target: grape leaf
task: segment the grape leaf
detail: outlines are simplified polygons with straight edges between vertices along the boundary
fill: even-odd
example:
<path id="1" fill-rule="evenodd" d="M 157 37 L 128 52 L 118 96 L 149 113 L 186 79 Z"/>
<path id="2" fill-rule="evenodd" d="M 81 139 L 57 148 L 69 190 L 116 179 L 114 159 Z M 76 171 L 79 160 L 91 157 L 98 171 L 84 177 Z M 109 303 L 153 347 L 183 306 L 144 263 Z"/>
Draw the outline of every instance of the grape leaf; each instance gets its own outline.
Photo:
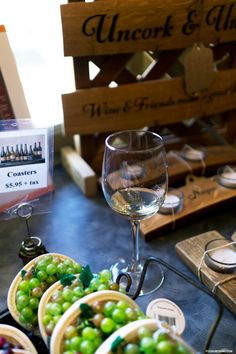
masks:
<path id="1" fill-rule="evenodd" d="M 88 265 L 84 267 L 80 274 L 79 278 L 83 285 L 84 289 L 88 287 L 89 287 L 90 283 L 93 278 L 94 277 L 92 272 L 91 271 L 90 267 Z"/>
<path id="2" fill-rule="evenodd" d="M 65 274 L 60 277 L 60 281 L 61 285 L 66 286 L 71 285 L 74 279 L 76 279 L 76 276 L 72 274 Z"/>
<path id="3" fill-rule="evenodd" d="M 23 271 L 22 269 L 21 274 L 22 279 L 24 279 L 24 275 L 25 276 L 27 272 L 24 270 Z"/>
<path id="4" fill-rule="evenodd" d="M 92 317 L 93 313 L 92 307 L 89 305 L 85 303 L 81 303 L 83 304 L 79 304 L 81 305 L 79 306 L 81 311 L 81 317 L 86 318 L 88 319 Z"/>
<path id="5" fill-rule="evenodd" d="M 122 342 L 124 342 L 124 338 L 123 338 L 119 336 L 112 342 L 111 347 L 111 351 L 112 353 L 116 353 Z"/>

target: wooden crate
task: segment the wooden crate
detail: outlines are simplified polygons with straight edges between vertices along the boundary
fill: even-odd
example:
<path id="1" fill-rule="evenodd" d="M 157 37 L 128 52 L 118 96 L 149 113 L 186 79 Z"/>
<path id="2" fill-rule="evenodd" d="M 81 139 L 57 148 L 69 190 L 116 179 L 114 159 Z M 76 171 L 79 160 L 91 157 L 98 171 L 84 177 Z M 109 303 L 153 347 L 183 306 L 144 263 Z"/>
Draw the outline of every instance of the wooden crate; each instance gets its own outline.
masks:
<path id="1" fill-rule="evenodd" d="M 199 137 L 197 142 L 214 140 L 214 144 L 234 143 L 236 136 L 236 121 L 235 117 L 236 101 L 236 67 L 235 54 L 236 34 L 233 28 L 236 15 L 236 3 L 219 0 L 209 0 L 193 2 L 189 0 L 169 0 L 165 2 L 158 0 L 130 0 L 124 1 L 106 0 L 89 3 L 74 0 L 61 6 L 61 15 L 65 56 L 73 57 L 76 91 L 62 95 L 64 115 L 65 133 L 69 135 L 80 134 L 80 155 L 98 175 L 101 171 L 101 162 L 105 137 L 111 132 L 128 129 L 148 127 L 163 135 L 175 137 L 175 142 L 190 141 L 192 135 Z M 206 48 L 211 48 L 213 57 L 212 78 L 206 88 L 190 95 L 186 90 L 186 72 L 183 65 L 184 59 L 188 52 L 197 43 L 203 43 Z M 100 70 L 92 80 L 90 76 L 89 65 L 92 61 Z M 188 125 L 190 119 L 194 119 L 194 125 Z M 117 87 L 110 87 L 114 81 Z M 206 73 L 203 69 L 203 80 Z M 168 150 L 173 147 L 169 143 Z"/>

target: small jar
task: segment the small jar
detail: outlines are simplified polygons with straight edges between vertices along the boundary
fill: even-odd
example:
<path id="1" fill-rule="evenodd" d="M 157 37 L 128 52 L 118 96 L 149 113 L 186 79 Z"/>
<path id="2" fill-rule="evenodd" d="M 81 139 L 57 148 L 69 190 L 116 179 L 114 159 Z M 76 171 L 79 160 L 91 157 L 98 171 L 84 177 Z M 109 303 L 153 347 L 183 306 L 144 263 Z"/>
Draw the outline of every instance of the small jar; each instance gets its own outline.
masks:
<path id="1" fill-rule="evenodd" d="M 30 261 L 38 256 L 43 254 L 48 253 L 40 238 L 39 238 L 35 236 L 33 236 L 26 238 L 21 244 L 21 246 L 19 252 L 19 258 L 21 258 L 23 262 L 24 265 L 28 263 Z"/>

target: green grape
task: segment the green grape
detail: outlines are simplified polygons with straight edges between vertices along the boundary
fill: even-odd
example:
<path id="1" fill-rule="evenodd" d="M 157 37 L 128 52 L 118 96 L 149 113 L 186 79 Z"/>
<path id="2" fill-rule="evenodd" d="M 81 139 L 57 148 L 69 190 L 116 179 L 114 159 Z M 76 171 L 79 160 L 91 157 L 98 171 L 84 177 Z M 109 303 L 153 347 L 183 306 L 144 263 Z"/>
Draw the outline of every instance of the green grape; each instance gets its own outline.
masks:
<path id="1" fill-rule="evenodd" d="M 89 288 L 86 288 L 84 291 L 84 295 L 87 295 L 93 292 L 93 289 Z"/>
<path id="2" fill-rule="evenodd" d="M 30 322 L 32 321 L 33 315 L 33 311 L 31 307 L 27 306 L 23 308 L 21 312 L 21 314 L 24 318 L 26 320 Z"/>
<path id="3" fill-rule="evenodd" d="M 62 315 L 57 315 L 53 317 L 53 320 L 54 324 L 58 324 L 57 323 L 60 319 Z"/>
<path id="4" fill-rule="evenodd" d="M 175 349 L 175 345 L 170 341 L 168 340 L 164 340 L 156 344 L 156 349 L 158 354 L 173 354 Z"/>
<path id="5" fill-rule="evenodd" d="M 47 335 L 50 336 L 51 336 L 53 331 L 55 327 L 55 324 L 53 320 L 51 321 L 46 325 L 45 330 Z"/>
<path id="6" fill-rule="evenodd" d="M 109 334 L 113 332 L 115 328 L 115 323 L 111 318 L 105 317 L 106 318 L 102 319 L 100 326 L 101 329 L 104 333 Z"/>
<path id="7" fill-rule="evenodd" d="M 47 279 L 47 284 L 50 285 L 54 284 L 57 280 L 57 277 L 54 275 L 49 275 Z"/>
<path id="8" fill-rule="evenodd" d="M 60 274 L 65 274 L 66 272 L 67 266 L 63 263 L 59 263 L 57 266 L 57 272 Z"/>
<path id="9" fill-rule="evenodd" d="M 77 331 L 75 326 L 71 325 L 70 325 L 66 328 L 65 333 L 65 337 L 66 339 L 70 339 L 76 336 L 77 335 Z"/>
<path id="10" fill-rule="evenodd" d="M 21 290 L 18 290 L 16 293 L 16 298 L 17 298 L 22 295 L 25 295 L 25 292 Z"/>
<path id="11" fill-rule="evenodd" d="M 127 319 L 125 312 L 122 310 L 117 308 L 113 310 L 112 314 L 112 318 L 116 323 L 120 324 L 124 324 Z"/>
<path id="12" fill-rule="evenodd" d="M 71 348 L 71 343 L 70 345 L 71 341 L 68 339 L 67 338 L 64 342 L 64 350 L 70 350 Z M 76 338 L 75 336 L 74 338 Z"/>
<path id="13" fill-rule="evenodd" d="M 110 317 L 115 309 L 116 307 L 116 306 L 115 302 L 111 301 L 107 301 L 104 305 L 103 310 L 104 315 Z"/>
<path id="14" fill-rule="evenodd" d="M 153 337 L 156 343 L 158 343 L 164 340 L 168 340 L 168 335 L 166 331 L 167 330 L 159 329 L 153 333 Z"/>
<path id="15" fill-rule="evenodd" d="M 97 335 L 97 332 L 95 331 L 94 330 L 92 327 L 85 327 L 82 331 L 82 336 L 84 339 L 91 340 L 91 341 L 95 339 Z"/>
<path id="16" fill-rule="evenodd" d="M 112 275 L 110 271 L 106 269 L 102 270 L 99 274 L 99 278 L 101 282 L 108 282 L 112 279 Z"/>
<path id="17" fill-rule="evenodd" d="M 69 259 L 65 259 L 63 262 L 63 264 L 67 267 L 65 268 L 72 267 L 73 267 L 73 261 Z"/>
<path id="18" fill-rule="evenodd" d="M 139 349 L 139 346 L 137 344 L 133 343 L 130 343 L 126 345 L 124 349 L 124 354 L 139 354 L 141 353 Z"/>
<path id="19" fill-rule="evenodd" d="M 79 300 L 80 299 L 76 296 L 73 296 L 72 300 L 72 304 L 73 303 Z"/>
<path id="20" fill-rule="evenodd" d="M 72 265 L 70 268 L 69 266 L 66 270 L 66 273 L 69 274 L 75 274 L 75 269 Z"/>
<path id="21" fill-rule="evenodd" d="M 90 282 L 90 286 L 93 290 L 97 290 L 100 284 L 100 280 L 96 277 L 94 277 Z"/>
<path id="22" fill-rule="evenodd" d="M 36 298 L 30 298 L 29 302 L 29 306 L 33 309 L 38 309 L 39 304 L 39 300 Z"/>
<path id="23" fill-rule="evenodd" d="M 42 318 L 42 322 L 44 326 L 48 325 L 51 320 L 52 320 L 52 316 L 49 314 L 45 314 Z"/>
<path id="24" fill-rule="evenodd" d="M 51 263 L 52 264 L 48 264 L 46 268 L 46 270 L 47 274 L 52 275 L 54 275 L 56 273 L 57 269 L 56 265 L 55 265 Z"/>
<path id="25" fill-rule="evenodd" d="M 149 353 L 149 352 L 152 353 L 156 347 L 156 344 L 152 337 L 145 337 L 141 339 L 140 346 L 142 350 L 146 353 L 146 352 Z"/>
<path id="26" fill-rule="evenodd" d="M 53 260 L 53 255 L 47 254 L 43 257 L 43 258 L 45 262 L 47 265 L 51 263 Z"/>
<path id="27" fill-rule="evenodd" d="M 40 286 L 40 280 L 37 278 L 32 278 L 29 280 L 30 288 L 32 289 Z"/>
<path id="28" fill-rule="evenodd" d="M 18 297 L 17 300 L 17 305 L 20 305 L 18 306 L 22 308 L 26 306 L 27 306 L 30 300 L 29 296 L 25 295 L 22 295 Z"/>
<path id="29" fill-rule="evenodd" d="M 62 306 L 60 304 L 56 303 L 52 303 L 50 309 L 51 314 L 56 316 L 62 314 Z"/>
<path id="30" fill-rule="evenodd" d="M 43 259 L 41 259 L 37 264 L 37 266 L 36 266 L 38 270 L 40 270 L 45 271 L 47 266 L 47 264 L 45 260 Z"/>
<path id="31" fill-rule="evenodd" d="M 69 349 L 73 350 L 77 352 L 81 351 L 80 350 L 80 348 L 81 342 L 84 340 L 81 337 L 77 336 L 74 337 L 70 340 L 68 344 L 69 344 L 68 350 Z M 65 348 L 66 350 L 66 346 L 65 344 Z"/>
<path id="32" fill-rule="evenodd" d="M 72 290 L 68 288 L 64 288 L 62 292 L 62 296 L 65 301 L 72 302 L 72 299 L 74 295 L 73 290 Z"/>
<path id="33" fill-rule="evenodd" d="M 83 340 L 80 345 L 80 351 L 84 354 L 93 354 L 95 349 L 94 347 L 94 343 L 88 340 Z"/>
<path id="34" fill-rule="evenodd" d="M 138 338 L 141 339 L 147 337 L 152 337 L 152 333 L 147 327 L 143 326 L 139 328 L 137 332 Z"/>
<path id="35" fill-rule="evenodd" d="M 178 343 L 177 346 L 177 348 L 175 350 L 175 354 L 191 354 L 190 350 L 183 344 L 182 343 Z"/>
<path id="36" fill-rule="evenodd" d="M 62 305 L 64 301 L 62 294 L 62 291 L 60 290 L 56 290 L 53 294 L 51 298 L 51 301 L 54 302 L 55 302 Z"/>
<path id="37" fill-rule="evenodd" d="M 48 275 L 47 275 L 46 271 L 42 270 L 41 270 L 37 272 L 37 278 L 41 281 L 42 281 L 46 280 Z"/>
<path id="38" fill-rule="evenodd" d="M 28 320 L 20 313 L 19 317 L 19 321 L 23 324 L 27 324 Z"/>
<path id="39" fill-rule="evenodd" d="M 73 303 L 66 301 L 68 302 L 64 302 L 62 305 L 62 309 L 63 313 L 67 311 L 68 309 L 72 304 Z"/>
<path id="40" fill-rule="evenodd" d="M 84 291 L 82 287 L 78 286 L 77 286 L 73 289 L 73 293 L 75 297 L 76 295 L 79 299 L 80 298 L 84 296 Z"/>
<path id="41" fill-rule="evenodd" d="M 82 269 L 83 269 L 81 264 L 77 263 L 76 262 L 74 266 L 75 272 L 75 274 L 77 274 L 81 273 Z"/>
<path id="42" fill-rule="evenodd" d="M 97 290 L 99 291 L 108 290 L 109 290 L 109 285 L 104 283 L 105 284 L 101 284 L 99 285 Z"/>
<path id="43" fill-rule="evenodd" d="M 135 321 L 137 318 L 137 314 L 135 310 L 131 308 L 127 308 L 126 310 L 125 308 L 125 313 L 126 317 L 128 320 L 129 321 Z"/>
<path id="44" fill-rule="evenodd" d="M 129 305 L 126 301 L 122 300 L 119 300 L 121 301 L 118 301 L 116 305 L 117 307 L 118 308 L 125 311 L 128 307 L 129 309 Z"/>
<path id="45" fill-rule="evenodd" d="M 26 293 L 30 290 L 30 284 L 28 280 L 22 280 L 19 284 L 19 290 L 21 290 Z"/>

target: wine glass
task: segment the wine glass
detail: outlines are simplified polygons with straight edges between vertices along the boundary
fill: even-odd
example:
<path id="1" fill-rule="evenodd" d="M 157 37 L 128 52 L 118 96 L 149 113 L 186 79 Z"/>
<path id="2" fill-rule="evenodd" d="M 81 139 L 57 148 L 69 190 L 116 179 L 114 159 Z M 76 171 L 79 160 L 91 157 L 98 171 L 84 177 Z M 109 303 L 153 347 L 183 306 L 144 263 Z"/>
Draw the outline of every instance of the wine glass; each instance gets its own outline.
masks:
<path id="1" fill-rule="evenodd" d="M 133 258 L 129 261 L 121 259 L 111 266 L 114 278 L 121 272 L 126 272 L 132 277 L 132 288 L 131 292 L 135 292 L 135 288 L 137 287 L 143 267 L 143 263 L 140 257 L 139 248 L 140 221 L 151 217 L 156 214 L 164 201 L 167 190 L 168 181 L 166 155 L 162 137 L 155 133 L 150 131 L 138 130 L 127 130 L 114 133 L 107 137 L 105 143 L 102 172 L 102 187 L 105 198 L 108 204 L 114 211 L 130 220 L 132 228 L 133 242 Z M 164 275 L 159 266 L 155 263 L 154 269 L 149 270 L 146 274 L 144 283 L 140 295 L 147 294 L 157 289 L 162 283 L 164 279 Z"/>

